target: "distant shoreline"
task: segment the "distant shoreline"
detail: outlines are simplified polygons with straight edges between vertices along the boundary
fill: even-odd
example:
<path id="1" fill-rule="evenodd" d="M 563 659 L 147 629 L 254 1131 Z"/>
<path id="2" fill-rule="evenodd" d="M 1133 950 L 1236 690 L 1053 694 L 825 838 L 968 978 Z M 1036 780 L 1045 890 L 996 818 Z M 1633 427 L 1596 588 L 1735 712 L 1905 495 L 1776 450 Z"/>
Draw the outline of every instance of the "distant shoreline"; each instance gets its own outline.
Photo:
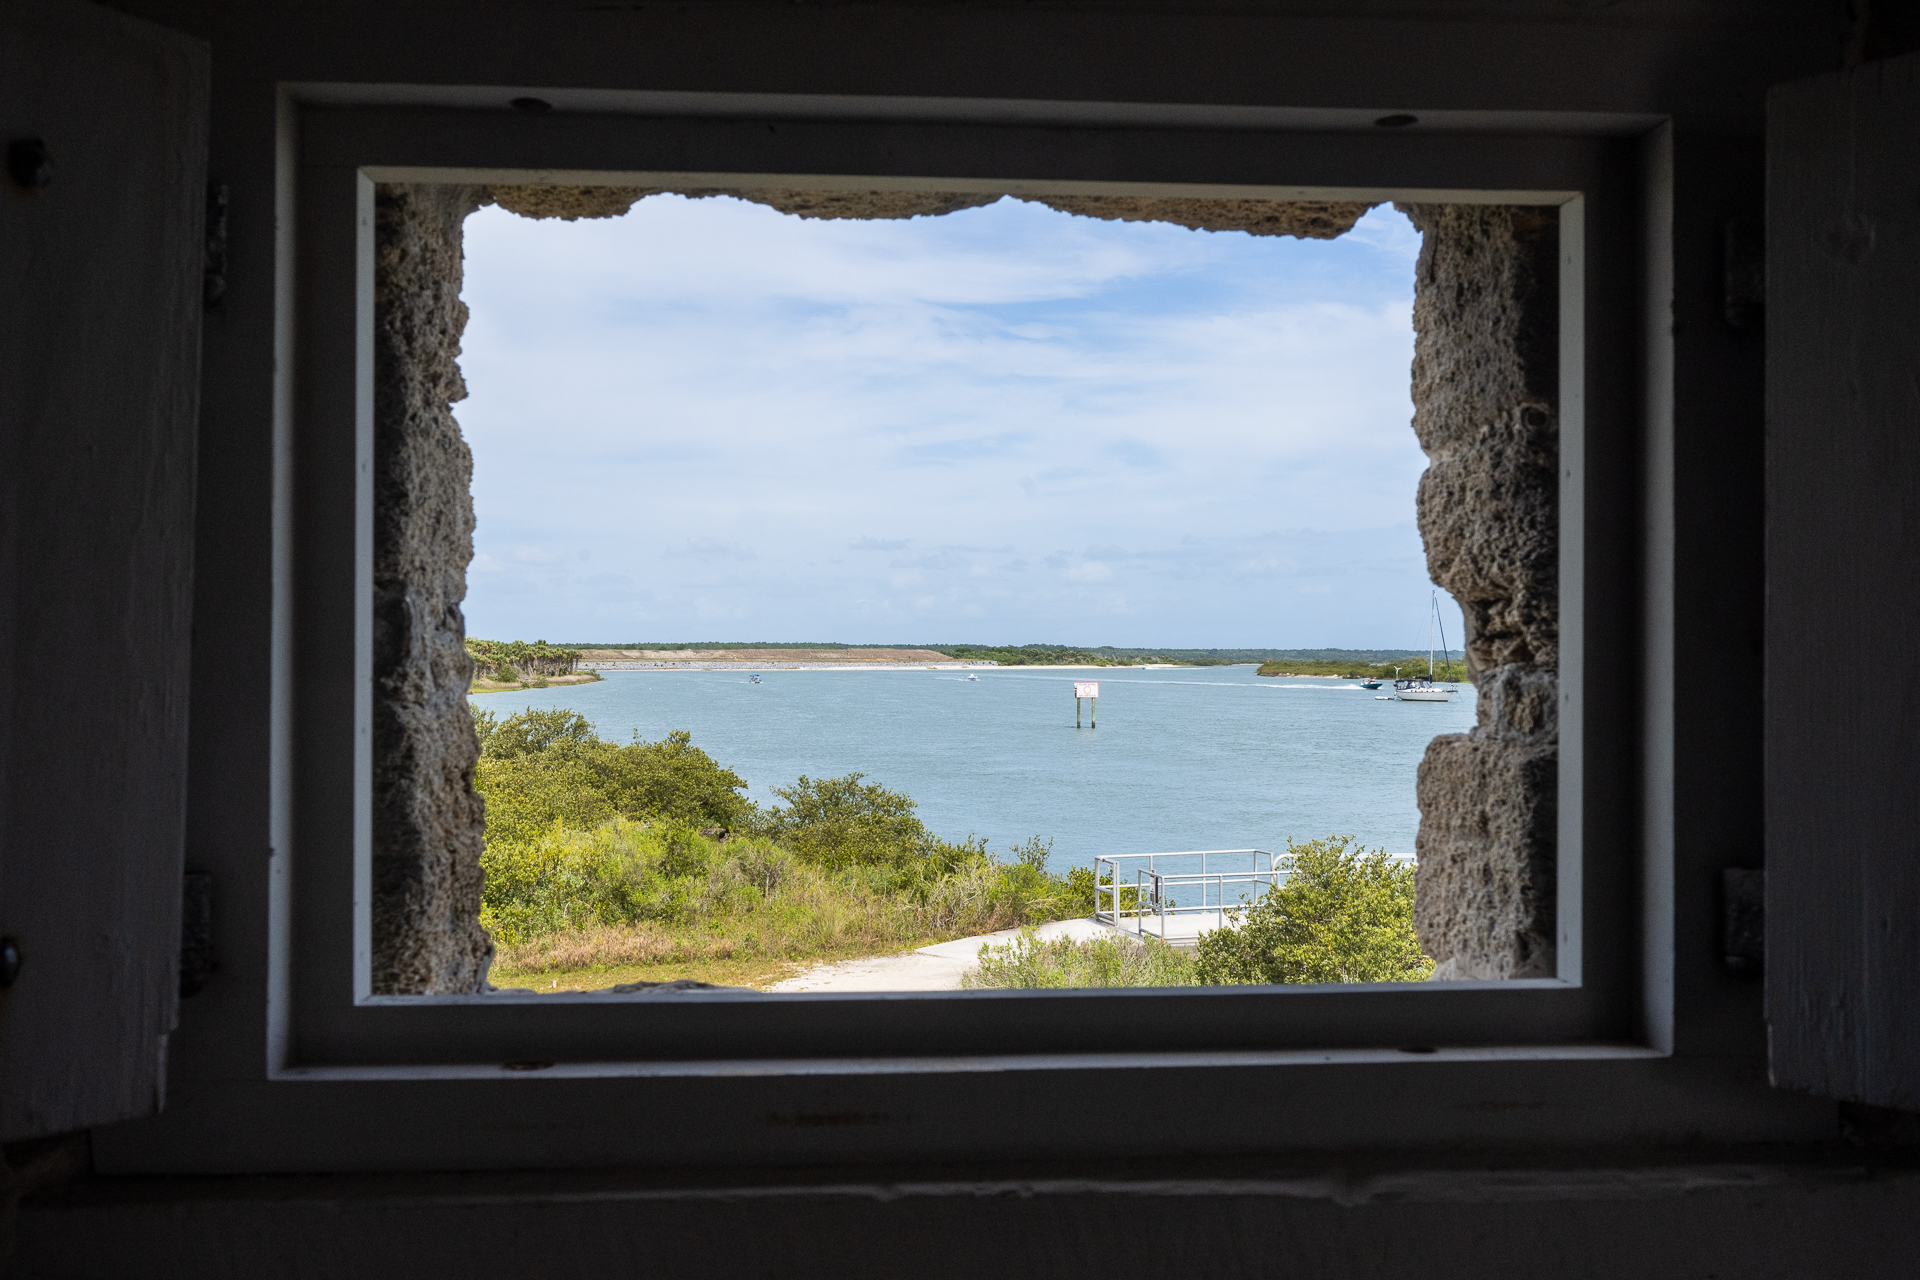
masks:
<path id="1" fill-rule="evenodd" d="M 678 661 L 670 662 L 615 661 L 609 662 L 581 662 L 580 669 L 598 672 L 615 671 L 711 671 L 842 670 L 975 670 L 995 667 L 992 663 L 933 662 L 913 663 L 858 662 L 854 663 L 722 660 L 709 662 Z"/>
<path id="2" fill-rule="evenodd" d="M 743 672 L 804 671 L 1037 671 L 1052 670 L 1121 671 L 1189 669 L 1195 670 L 1210 669 L 1200 664 L 1142 664 L 1131 666 L 1112 664 L 1031 664 L 1003 665 L 990 661 L 956 661 L 916 663 L 857 662 L 853 663 L 812 662 L 755 662 L 744 660 L 725 660 L 708 662 L 643 662 L 627 661 L 580 663 L 581 669 L 598 672 L 617 671 L 728 671 Z M 1250 662 L 1230 665 L 1255 666 Z"/>
<path id="3" fill-rule="evenodd" d="M 770 647 L 737 649 L 646 649 L 582 648 L 577 652 L 576 669 L 733 669 L 745 666 L 801 666 L 916 667 L 954 665 L 993 665 L 989 660 L 957 658 L 936 650 L 907 648 L 854 650 L 799 647 L 777 648 Z"/>

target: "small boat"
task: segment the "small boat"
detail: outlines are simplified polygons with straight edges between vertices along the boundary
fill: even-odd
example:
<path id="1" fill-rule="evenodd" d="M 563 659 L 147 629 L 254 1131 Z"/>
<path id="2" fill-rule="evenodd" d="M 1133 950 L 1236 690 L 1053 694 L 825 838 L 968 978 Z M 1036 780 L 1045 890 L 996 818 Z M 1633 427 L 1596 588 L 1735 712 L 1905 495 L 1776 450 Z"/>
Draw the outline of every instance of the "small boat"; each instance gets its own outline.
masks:
<path id="1" fill-rule="evenodd" d="M 1381 688 L 1384 682 L 1379 680 L 1362 681 L 1360 688 L 1369 690 L 1373 690 Z"/>
<path id="2" fill-rule="evenodd" d="M 1447 703 L 1456 690 L 1452 686 L 1442 687 L 1433 680 L 1435 668 L 1432 644 L 1435 625 L 1440 628 L 1442 652 L 1447 652 L 1444 636 L 1444 624 L 1440 619 L 1436 592 L 1432 595 L 1429 623 L 1429 676 L 1425 678 L 1395 679 L 1394 686 L 1398 700 L 1408 702 Z"/>
<path id="3" fill-rule="evenodd" d="M 1431 681 L 1417 680 L 1394 682 L 1398 700 L 1409 702 L 1449 702 L 1454 689 L 1436 686 Z"/>
<path id="4" fill-rule="evenodd" d="M 964 678 L 968 681 L 978 681 L 979 677 L 976 674 L 970 673 Z"/>
<path id="5" fill-rule="evenodd" d="M 749 676 L 749 683 L 760 684 L 761 680 L 760 676 L 756 673 Z"/>

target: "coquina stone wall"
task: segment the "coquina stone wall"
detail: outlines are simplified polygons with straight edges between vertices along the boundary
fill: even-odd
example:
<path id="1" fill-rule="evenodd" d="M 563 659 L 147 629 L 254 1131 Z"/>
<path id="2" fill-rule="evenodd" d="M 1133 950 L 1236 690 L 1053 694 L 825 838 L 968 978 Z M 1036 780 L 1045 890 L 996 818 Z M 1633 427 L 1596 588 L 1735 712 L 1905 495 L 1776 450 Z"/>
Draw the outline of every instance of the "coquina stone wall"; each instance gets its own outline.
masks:
<path id="1" fill-rule="evenodd" d="M 759 203 L 802 218 L 880 220 L 942 215 L 993 203 L 1004 197 L 997 193 L 940 193 L 769 189 L 562 187 L 498 186 L 490 188 L 487 201 L 524 217 L 571 219 L 621 216 L 646 195 L 668 193 L 697 198 L 725 195 Z M 1347 232 L 1372 205 L 1359 202 L 1281 202 L 1254 200 L 1084 195 L 1015 197 L 1076 215 L 1111 220 L 1166 222 L 1200 230 L 1331 239 Z"/>
<path id="2" fill-rule="evenodd" d="M 1480 694 L 1473 731 L 1434 739 L 1419 769 L 1416 925 L 1424 947 L 1438 962 L 1436 980 L 1552 977 L 1555 961 L 1558 652 L 1557 211 L 1551 208 L 1461 205 L 1401 206 L 1423 233 L 1415 294 L 1414 429 L 1431 462 L 1418 487 L 1417 512 L 1431 577 L 1458 600 L 1466 619 L 1465 649 Z"/>
<path id="3" fill-rule="evenodd" d="M 1556 668 L 1555 237 L 1552 211 L 1480 206 L 1404 206 L 1425 235 L 1416 288 L 1415 429 L 1432 462 L 1419 490 L 1419 520 L 1433 577 L 1460 601 L 1468 617 L 1467 651 L 1481 691 L 1476 729 L 1435 739 L 1419 772 L 1419 931 L 1443 978 L 1535 976 L 1552 972 Z M 467 311 L 460 301 L 463 219 L 486 203 L 532 219 L 619 217 L 654 188 L 385 185 L 377 194 L 374 843 L 374 990 L 385 993 L 461 993 L 485 990 L 493 944 L 478 923 L 485 806 L 472 787 L 479 749 L 464 695 L 471 675 L 460 608 L 472 549 L 471 459 L 450 408 L 466 394 L 457 361 Z M 1350 230 L 1369 204 L 1095 196 L 1022 196 L 1080 216 L 1168 222 L 1197 229 L 1329 239 Z M 883 219 L 938 215 L 993 202 L 995 194 L 700 189 L 675 194 L 740 196 L 801 217 Z"/>
<path id="4" fill-rule="evenodd" d="M 472 547 L 471 457 L 450 408 L 466 394 L 457 360 L 467 312 L 461 300 L 463 220 L 485 197 L 484 187 L 407 185 L 380 187 L 376 197 L 373 723 L 373 990 L 378 993 L 471 993 L 484 990 L 494 944 L 479 922 L 484 806 L 473 785 L 479 747 L 465 699 L 471 675 L 461 610 Z"/>

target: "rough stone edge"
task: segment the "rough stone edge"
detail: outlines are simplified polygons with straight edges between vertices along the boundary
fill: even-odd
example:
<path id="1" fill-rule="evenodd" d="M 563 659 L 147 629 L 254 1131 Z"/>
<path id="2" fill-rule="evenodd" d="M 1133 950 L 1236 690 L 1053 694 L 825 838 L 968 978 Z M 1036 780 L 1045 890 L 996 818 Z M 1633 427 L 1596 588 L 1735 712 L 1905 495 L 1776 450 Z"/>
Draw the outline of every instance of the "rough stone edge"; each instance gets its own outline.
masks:
<path id="1" fill-rule="evenodd" d="M 941 215 L 992 204 L 1003 197 L 1001 193 L 854 191 L 818 191 L 772 188 L 718 188 L 519 186 L 489 187 L 483 200 L 526 218 L 571 220 L 621 216 L 646 195 L 669 193 L 695 199 L 728 196 L 766 205 L 787 214 L 810 219 L 888 220 Z M 1200 230 L 1329 239 L 1347 233 L 1372 203 L 1167 197 L 1022 195 L 1014 197 L 1074 215 L 1107 220 L 1158 221 Z"/>
<path id="2" fill-rule="evenodd" d="M 380 186 L 376 194 L 374 385 L 373 815 L 372 988 L 380 994 L 466 994 L 484 990 L 494 947 L 480 920 L 485 805 L 473 787 L 479 747 L 465 697 L 471 675 L 461 607 L 472 549 L 471 456 L 449 407 L 466 395 L 457 359 L 467 311 L 461 300 L 463 220 L 484 198 L 484 188 L 425 184 Z"/>
<path id="3" fill-rule="evenodd" d="M 1419 485 L 1417 513 L 1432 579 L 1460 602 L 1467 621 L 1465 649 L 1479 692 L 1475 728 L 1468 734 L 1441 735 L 1430 744 L 1418 774 L 1416 928 L 1441 980 L 1547 977 L 1556 969 L 1558 621 L 1558 240 L 1554 211 L 1523 206 L 1399 205 L 1423 234 L 1415 298 L 1414 429 L 1431 462 Z"/>
<path id="4" fill-rule="evenodd" d="M 1358 202 L 1289 201 L 1173 197 L 1088 196 L 1019 196 L 1069 214 L 1109 220 L 1157 221 L 1205 231 L 1240 231 L 1255 235 L 1282 235 L 1313 239 L 1331 239 L 1347 233 L 1374 204 Z"/>
<path id="5" fill-rule="evenodd" d="M 988 204 L 1000 198 L 999 194 L 860 191 L 815 191 L 784 189 L 510 186 L 489 187 L 484 200 L 525 218 L 569 220 L 616 217 L 626 214 L 637 201 L 654 194 L 674 194 L 694 199 L 729 196 L 765 205 L 790 215 L 811 219 L 892 220 L 941 215 Z"/>

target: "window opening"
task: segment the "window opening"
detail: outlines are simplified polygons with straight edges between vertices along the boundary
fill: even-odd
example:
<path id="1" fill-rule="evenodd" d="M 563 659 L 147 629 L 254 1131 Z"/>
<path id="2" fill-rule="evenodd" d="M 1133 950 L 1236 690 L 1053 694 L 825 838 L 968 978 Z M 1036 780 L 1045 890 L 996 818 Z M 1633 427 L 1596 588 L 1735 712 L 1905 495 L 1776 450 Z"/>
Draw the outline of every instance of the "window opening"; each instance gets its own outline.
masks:
<path id="1" fill-rule="evenodd" d="M 462 636 L 462 597 L 473 521 L 460 423 L 447 410 L 465 391 L 456 344 L 565 341 L 470 321 L 460 297 L 463 233 L 469 245 L 542 228 L 517 218 L 575 220 L 617 217 L 650 192 L 609 188 L 384 187 L 379 191 L 376 452 L 376 698 L 375 990 L 474 991 L 486 980 L 488 931 L 479 924 L 482 838 L 473 781 L 488 792 L 494 845 L 483 860 L 494 885 L 486 916 L 520 963 L 510 981 L 538 988 L 539 969 L 603 962 L 599 982 L 729 978 L 751 982 L 800 958 L 837 959 L 969 930 L 966 922 L 1017 926 L 1043 916 L 1082 922 L 1050 925 L 1037 936 L 997 939 L 984 964 L 976 942 L 940 941 L 912 951 L 865 986 L 857 972 L 850 989 L 916 989 L 964 967 L 973 983 L 1053 986 L 1274 980 L 1277 966 L 1261 957 L 1294 956 L 1290 980 L 1350 981 L 1419 976 L 1434 964 L 1434 977 L 1550 977 L 1556 768 L 1555 394 L 1554 210 L 1507 206 L 1407 206 L 1405 221 L 1383 208 L 1361 234 L 1425 233 L 1414 275 L 1414 433 L 1431 461 L 1418 486 L 1419 526 L 1433 577 L 1461 602 L 1466 662 L 1434 672 L 1460 690 L 1471 715 L 1422 748 L 1416 951 L 1429 959 L 1413 967 L 1380 915 L 1393 867 L 1375 866 L 1354 891 L 1353 847 L 1323 839 L 1278 862 L 1285 849 L 1094 863 L 1098 854 L 1146 854 L 1105 841 L 1062 857 L 1045 846 L 1054 830 L 1015 834 L 994 822 L 996 865 L 946 820 L 919 826 L 898 801 L 884 759 L 761 778 L 751 797 L 760 810 L 714 804 L 732 760 L 700 756 L 701 724 L 668 724 L 690 692 L 708 690 L 651 664 L 721 667 L 743 685 L 730 696 L 777 679 L 826 676 L 777 669 L 806 659 L 889 659 L 918 669 L 910 679 L 971 684 L 1069 678 L 1107 680 L 1110 707 L 1144 672 L 1136 667 L 1046 672 L 1029 667 L 964 667 L 995 659 L 989 650 L 768 652 L 761 662 L 718 658 L 714 648 L 670 651 L 632 643 L 668 626 L 601 633 L 576 612 L 563 639 L 622 643 L 488 645 Z M 1321 238 L 1348 235 L 1367 207 L 1214 200 L 1150 200 L 1102 196 L 1044 200 L 1056 213 L 991 197 L 901 193 L 733 192 L 745 202 L 662 192 L 635 211 L 664 210 L 723 228 L 727 217 L 767 216 L 764 205 L 805 219 L 926 217 L 968 209 L 1065 220 L 1061 214 Z M 659 556 L 723 569 L 773 560 L 768 521 L 744 542 L 710 526 L 754 527 L 742 518 L 699 518 L 700 500 L 723 512 L 746 485 L 714 483 L 712 495 L 688 504 L 685 485 L 631 499 L 677 513 L 666 533 L 576 538 L 572 548 L 521 537 L 522 560 L 538 566 L 517 588 L 537 595 L 639 543 Z M 568 393 L 602 375 L 576 352 L 547 351 L 555 377 L 523 381 L 520 402 L 462 405 L 481 433 L 483 492 L 488 464 L 523 488 L 556 483 L 523 460 L 552 456 L 551 437 L 534 422 L 569 415 Z M 892 507 L 891 521 L 800 553 L 840 560 L 887 556 L 895 592 L 925 589 L 926 574 L 974 574 L 982 560 L 1021 558 L 1018 538 L 963 543 L 924 536 L 911 499 Z M 1046 431 L 1024 422 L 983 432 L 977 424 L 992 414 L 944 403 L 935 412 L 976 425 L 929 439 L 889 438 L 885 414 L 861 427 L 922 467 L 1032 452 Z M 875 364 L 919 344 L 979 340 L 964 306 L 903 308 L 832 335 L 841 342 L 877 342 Z M 1102 434 L 1102 465 L 1142 471 L 1178 458 L 1183 442 L 1140 428 L 1143 416 L 1109 395 L 1096 413 L 1054 403 L 1057 416 L 1120 418 Z M 648 705 L 600 731 L 617 744 L 597 745 L 568 717 L 593 700 L 559 681 L 646 682 Z M 634 448 L 713 448 L 721 428 L 667 428 L 656 388 L 630 387 Z M 1306 944 L 1300 910 L 1345 884 L 1347 923 L 1375 925 L 1373 946 Z M 480 732 L 491 748 L 478 760 L 470 738 L 460 664 L 472 653 L 489 684 L 526 695 L 478 697 Z M 1050 567 L 1056 578 L 1091 586 L 1121 557 L 1086 549 Z M 1045 350 L 1049 316 L 1015 323 L 998 316 L 989 336 Z M 674 332 L 654 327 L 637 362 L 671 383 Z M 1243 895 L 1255 899 L 1296 873 L 1286 908 L 1219 914 Z M 688 295 L 685 262 L 659 261 L 649 281 L 655 293 Z M 1377 676 L 1409 675 L 1384 654 L 1344 655 L 1342 665 Z M 1202 656 L 1175 649 L 1065 656 L 1103 662 Z M 1257 578 L 1259 546 L 1219 575 L 1225 590 Z M 484 538 L 473 581 L 489 584 L 511 576 Z M 1151 490 L 1129 491 L 1123 518 L 1152 528 Z M 1177 683 L 1197 672 L 1262 687 L 1249 668 L 1165 670 Z M 1031 496 L 1044 501 L 1043 473 L 1057 490 L 1070 467 L 1026 467 Z M 1164 929 L 1175 946 L 1106 937 L 1113 925 L 1148 934 Z M 790 449 L 781 460 L 799 488 L 810 449 Z M 784 923 L 774 906 L 813 893 L 808 913 Z M 994 299 L 990 280 L 950 281 L 963 295 Z M 767 270 L 745 253 L 721 253 L 707 263 Z M 618 746 L 619 730 L 645 726 L 652 746 Z M 569 914 L 553 883 L 571 877 L 573 901 L 589 909 Z M 887 699 L 917 717 L 925 689 Z M 918 635 L 911 613 L 885 619 L 893 634 Z M 1291 657 L 1307 688 L 1325 667 Z M 1225 925 L 1212 946 L 1193 946 L 1197 931 Z M 936 859 L 937 877 L 915 877 L 914 859 Z M 876 919 L 875 905 L 891 903 L 911 918 Z M 654 617 L 699 617 L 685 600 Z M 779 573 L 731 589 L 765 593 Z M 564 838 L 534 829 L 548 820 L 572 829 Z M 844 452 L 862 432 L 848 431 L 832 444 Z M 666 735 L 669 728 L 694 727 L 691 742 Z M 1291 341 L 1313 341 L 1311 328 L 1293 327 Z M 831 612 L 806 617 L 824 635 Z M 751 347 L 751 332 L 734 335 L 737 349 Z M 815 728 L 808 748 L 826 760 Z M 805 971 L 787 989 L 809 990 Z M 568 493 L 550 490 L 551 504 L 568 502 Z"/>

